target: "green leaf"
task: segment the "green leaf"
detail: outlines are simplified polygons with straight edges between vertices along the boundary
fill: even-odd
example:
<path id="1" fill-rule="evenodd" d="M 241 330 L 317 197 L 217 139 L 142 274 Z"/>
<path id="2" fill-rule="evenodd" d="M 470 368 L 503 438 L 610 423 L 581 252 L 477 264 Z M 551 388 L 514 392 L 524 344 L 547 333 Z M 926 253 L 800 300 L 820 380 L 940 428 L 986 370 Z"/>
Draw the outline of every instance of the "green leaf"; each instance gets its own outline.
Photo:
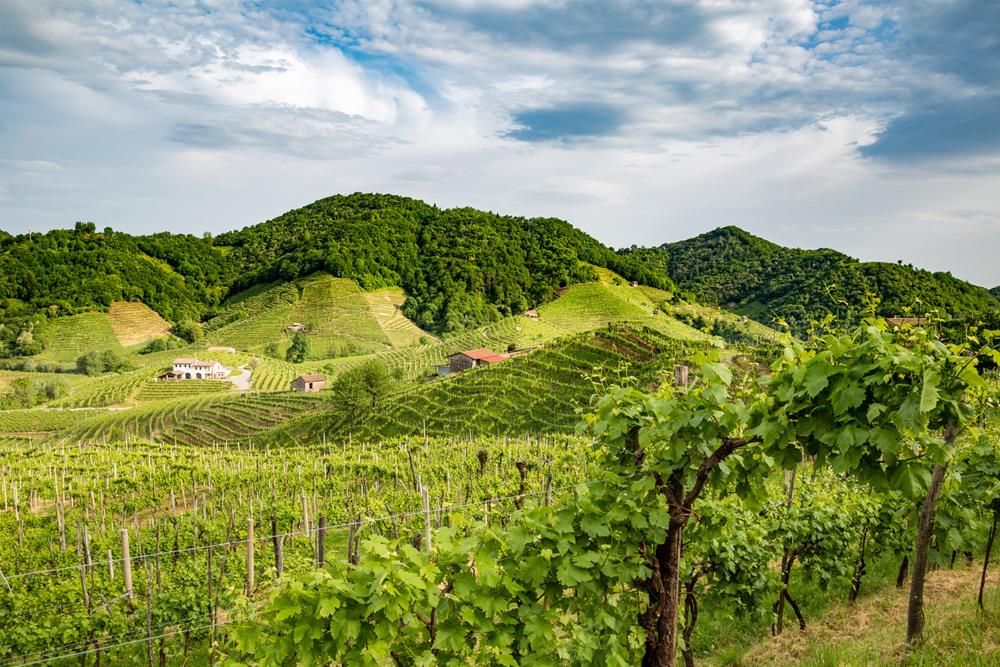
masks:
<path id="1" fill-rule="evenodd" d="M 923 378 L 923 384 L 920 401 L 920 411 L 924 413 L 929 412 L 936 407 L 940 395 L 938 389 L 939 375 L 935 369 L 929 368 L 924 371 Z"/>

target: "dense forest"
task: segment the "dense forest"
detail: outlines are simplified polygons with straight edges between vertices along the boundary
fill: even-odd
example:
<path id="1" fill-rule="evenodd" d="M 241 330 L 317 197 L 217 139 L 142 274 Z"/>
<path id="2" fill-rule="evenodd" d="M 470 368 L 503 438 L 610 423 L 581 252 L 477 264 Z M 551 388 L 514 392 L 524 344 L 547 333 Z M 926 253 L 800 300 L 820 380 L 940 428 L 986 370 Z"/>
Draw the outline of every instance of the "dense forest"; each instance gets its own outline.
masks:
<path id="1" fill-rule="evenodd" d="M 842 325 L 854 324 L 871 304 L 876 304 L 877 313 L 884 316 L 922 315 L 936 310 L 941 317 L 973 318 L 1000 307 L 1000 302 L 986 290 L 955 278 L 948 273 L 933 273 L 901 264 L 862 262 L 830 249 L 808 250 L 785 248 L 752 235 L 737 227 L 729 226 L 683 241 L 652 248 L 632 248 L 622 251 L 622 255 L 643 261 L 654 270 L 667 272 L 686 296 L 699 302 L 726 307 L 768 324 L 785 320 L 794 332 L 802 333 L 813 323 L 832 313 Z"/>

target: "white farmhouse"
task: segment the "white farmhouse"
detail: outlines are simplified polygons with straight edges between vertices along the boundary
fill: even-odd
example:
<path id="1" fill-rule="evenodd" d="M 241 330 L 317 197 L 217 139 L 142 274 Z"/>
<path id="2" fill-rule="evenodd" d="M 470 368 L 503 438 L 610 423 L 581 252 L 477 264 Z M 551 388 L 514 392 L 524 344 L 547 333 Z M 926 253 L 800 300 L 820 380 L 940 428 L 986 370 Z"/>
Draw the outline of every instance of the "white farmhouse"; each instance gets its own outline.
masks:
<path id="1" fill-rule="evenodd" d="M 226 375 L 226 369 L 220 362 L 212 360 L 203 361 L 193 358 L 178 358 L 173 361 L 172 373 L 173 379 L 224 379 Z"/>

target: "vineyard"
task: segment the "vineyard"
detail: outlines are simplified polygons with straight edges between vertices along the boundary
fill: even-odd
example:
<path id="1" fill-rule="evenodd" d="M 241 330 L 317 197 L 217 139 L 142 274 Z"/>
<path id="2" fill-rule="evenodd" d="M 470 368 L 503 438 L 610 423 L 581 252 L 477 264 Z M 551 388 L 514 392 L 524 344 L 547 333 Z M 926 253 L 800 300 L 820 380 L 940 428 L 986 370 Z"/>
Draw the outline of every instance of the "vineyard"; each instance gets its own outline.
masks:
<path id="1" fill-rule="evenodd" d="M 522 508 L 504 528 L 466 523 L 426 532 L 412 547 L 377 535 L 362 543 L 361 555 L 308 574 L 276 592 L 267 607 L 229 632 L 231 657 L 274 665 L 315 659 L 342 664 L 487 662 L 493 664 L 544 663 L 673 665 L 677 652 L 688 666 L 719 649 L 718 638 L 737 630 L 778 637 L 808 628 L 817 591 L 854 603 L 886 584 L 869 574 L 892 568 L 899 587 L 909 586 L 905 634 L 894 641 L 918 663 L 939 664 L 941 646 L 925 641 L 935 609 L 924 608 L 924 590 L 935 569 L 954 568 L 957 558 L 982 569 L 981 578 L 959 594 L 981 606 L 997 596 L 985 587 L 1000 508 L 1000 449 L 997 442 L 998 385 L 995 376 L 985 380 L 974 370 L 977 355 L 995 364 L 1000 353 L 941 346 L 920 329 L 890 332 L 882 324 L 804 344 L 792 342 L 764 379 L 753 364 L 726 363 L 711 350 L 700 356 L 691 377 L 686 366 L 675 369 L 674 380 L 648 392 L 640 387 L 610 387 L 585 413 L 581 432 L 601 443 L 569 502 Z M 998 659 L 995 645 L 948 647 L 955 662 Z"/>
<path id="2" fill-rule="evenodd" d="M 45 350 L 38 358 L 60 362 L 75 362 L 78 357 L 88 352 L 112 350 L 124 354 L 124 349 L 117 339 L 108 315 L 104 313 L 82 313 L 82 314 L 59 318 L 51 321 L 48 334 L 49 342 Z"/>
<path id="3" fill-rule="evenodd" d="M 44 447 L 0 443 L 0 472 L 4 498 L 0 527 L 9 537 L 0 549 L 0 657 L 8 664 L 33 664 L 66 656 L 113 664 L 144 664 L 150 650 L 159 661 L 206 660 L 211 644 L 223 641 L 224 626 L 253 617 L 257 602 L 265 600 L 276 584 L 312 571 L 317 562 L 356 561 L 364 552 L 362 542 L 370 536 L 408 540 L 425 534 L 420 488 L 429 488 L 429 524 L 436 528 L 479 518 L 502 527 L 516 509 L 555 501 L 583 474 L 589 449 L 582 440 L 545 436 L 518 440 L 440 439 L 386 441 L 375 445 L 299 448 L 268 451 L 245 448 L 196 448 L 150 443 Z"/>
<path id="4" fill-rule="evenodd" d="M 528 434 L 540 432 L 571 433 L 594 393 L 603 383 L 647 383 L 660 379 L 664 371 L 704 346 L 667 337 L 654 330 L 628 326 L 610 328 L 596 334 L 584 334 L 558 340 L 530 353 L 514 357 L 504 363 L 480 368 L 455 376 L 420 385 L 393 398 L 392 411 L 376 411 L 360 422 L 338 413 L 305 418 L 280 429 L 270 437 L 275 442 L 306 442 L 322 434 L 366 440 L 425 433 L 439 435 L 461 432 L 496 436 Z"/>
<path id="5" fill-rule="evenodd" d="M 282 355 L 290 343 L 291 336 L 285 329 L 294 323 L 305 325 L 310 348 L 309 359 L 320 359 L 378 352 L 394 345 L 407 345 L 416 341 L 423 333 L 403 317 L 396 306 L 401 302 L 400 290 L 385 290 L 370 294 L 363 293 L 354 281 L 318 273 L 292 282 L 254 288 L 234 298 L 224 312 L 206 323 L 207 341 L 213 345 L 225 345 L 249 352 L 259 353 L 272 343 Z"/>
<path id="6" fill-rule="evenodd" d="M 79 422 L 71 429 L 59 434 L 60 438 L 67 438 L 71 441 L 100 442 L 139 438 L 147 438 L 174 443 L 208 446 L 229 441 L 238 441 L 255 438 L 293 419 L 328 407 L 329 398 L 323 395 L 268 392 L 221 396 L 217 394 L 205 394 L 194 397 L 159 401 L 141 405 L 127 410 L 113 411 Z"/>
<path id="7" fill-rule="evenodd" d="M 406 297 L 402 290 L 397 288 L 388 288 L 379 290 L 363 293 L 372 314 L 375 318 L 393 347 L 403 347 L 416 343 L 422 338 L 433 341 L 435 337 L 425 332 L 404 316 L 401 309 Z"/>
<path id="8" fill-rule="evenodd" d="M 109 310 L 108 315 L 113 332 L 121 346 L 128 347 L 144 343 L 151 339 L 168 336 L 170 332 L 170 325 L 157 313 L 141 302 L 129 302 L 119 301 L 112 304 Z"/>

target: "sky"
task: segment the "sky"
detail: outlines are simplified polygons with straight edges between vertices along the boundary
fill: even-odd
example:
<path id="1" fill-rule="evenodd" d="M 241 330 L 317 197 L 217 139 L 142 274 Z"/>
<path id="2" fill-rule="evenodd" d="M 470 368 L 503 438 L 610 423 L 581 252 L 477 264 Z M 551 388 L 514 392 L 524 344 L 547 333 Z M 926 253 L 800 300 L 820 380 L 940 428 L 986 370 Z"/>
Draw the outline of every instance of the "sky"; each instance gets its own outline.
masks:
<path id="1" fill-rule="evenodd" d="M 445 0 L 309 0 L 0 0 L 0 228 L 13 233 L 71 227 L 77 219 L 130 232 L 220 232 L 250 225 L 330 195 L 360 191 L 405 194 L 445 207 L 468 206 L 511 215 L 562 217 L 613 247 L 673 242 L 729 224 L 787 246 L 834 248 L 864 260 L 899 261 L 950 273 L 989 288 L 1000 283 L 1000 3 L 994 0 L 913 0 L 902 2 L 847 0 Z"/>

